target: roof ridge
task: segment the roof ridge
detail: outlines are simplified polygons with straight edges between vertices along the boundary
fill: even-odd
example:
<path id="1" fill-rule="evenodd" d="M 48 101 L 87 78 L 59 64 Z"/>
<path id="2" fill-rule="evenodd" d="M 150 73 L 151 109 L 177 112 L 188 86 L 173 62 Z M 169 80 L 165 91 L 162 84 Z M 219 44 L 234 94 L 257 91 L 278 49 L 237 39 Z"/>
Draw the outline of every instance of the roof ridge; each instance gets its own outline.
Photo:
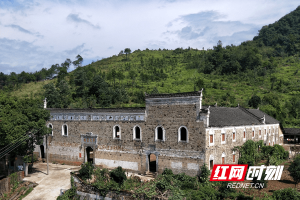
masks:
<path id="1" fill-rule="evenodd" d="M 152 98 L 166 96 L 171 96 L 169 97 L 176 96 L 185 96 L 189 95 L 196 96 L 201 95 L 201 91 L 194 91 L 192 92 L 173 93 L 165 93 L 153 94 L 149 94 L 145 93 L 145 98 Z"/>
<path id="2" fill-rule="evenodd" d="M 265 115 L 265 118 L 267 116 L 274 119 L 275 120 L 279 122 L 280 122 L 280 121 L 270 115 L 269 115 L 265 112 L 259 109 L 254 109 L 252 110 L 257 110 Z"/>
<path id="3" fill-rule="evenodd" d="M 259 117 L 255 115 L 249 111 L 245 108 L 241 106 L 238 106 L 239 110 L 240 109 L 247 114 L 253 117 L 259 121 L 261 123 L 262 123 L 261 120 L 263 120 Z"/>

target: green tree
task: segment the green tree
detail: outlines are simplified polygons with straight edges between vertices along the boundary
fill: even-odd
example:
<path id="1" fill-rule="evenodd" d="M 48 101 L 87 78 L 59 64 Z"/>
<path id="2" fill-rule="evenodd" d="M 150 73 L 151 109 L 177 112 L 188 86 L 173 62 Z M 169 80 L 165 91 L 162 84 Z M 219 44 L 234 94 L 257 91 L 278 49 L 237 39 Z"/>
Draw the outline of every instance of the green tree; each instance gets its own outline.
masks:
<path id="1" fill-rule="evenodd" d="M 53 83 L 52 82 L 43 86 L 44 92 L 44 97 L 47 98 L 47 107 L 52 108 L 59 108 L 60 106 L 59 92 L 58 91 Z"/>
<path id="2" fill-rule="evenodd" d="M 300 156 L 296 156 L 298 157 L 295 157 L 293 161 L 289 167 L 288 170 L 290 173 L 290 175 L 293 179 L 295 183 L 295 188 L 300 181 Z"/>
<path id="3" fill-rule="evenodd" d="M 126 56 L 126 60 L 128 60 L 128 59 L 127 55 L 131 53 L 131 52 L 130 48 L 125 48 L 124 53 L 125 51 Z"/>
<path id="4" fill-rule="evenodd" d="M 259 96 L 255 95 L 254 95 L 249 99 L 248 104 L 251 108 L 252 107 L 256 109 L 261 102 L 261 98 Z"/>
<path id="5" fill-rule="evenodd" d="M 11 153 L 12 157 L 19 155 L 23 156 L 28 152 L 33 152 L 34 148 L 33 144 L 38 142 L 43 135 L 51 133 L 50 129 L 46 127 L 46 121 L 50 119 L 50 114 L 48 110 L 43 109 L 43 102 L 39 99 L 18 99 L 15 97 L 10 97 L 0 92 L 0 117 L 1 121 L 0 126 L 0 157 L 8 153 L 8 147 L 17 147 Z M 31 134 L 31 138 L 27 136 Z"/>

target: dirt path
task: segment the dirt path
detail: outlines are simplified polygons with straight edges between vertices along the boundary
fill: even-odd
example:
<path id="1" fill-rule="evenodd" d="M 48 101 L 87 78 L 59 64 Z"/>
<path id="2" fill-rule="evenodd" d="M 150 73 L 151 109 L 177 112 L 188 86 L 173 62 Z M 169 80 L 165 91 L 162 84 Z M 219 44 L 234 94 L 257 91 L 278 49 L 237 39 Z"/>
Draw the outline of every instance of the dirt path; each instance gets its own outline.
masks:
<path id="1" fill-rule="evenodd" d="M 72 171 L 76 171 L 80 169 L 80 167 L 67 165 L 53 164 L 49 164 L 49 175 L 46 175 L 47 171 L 47 164 L 45 163 L 35 163 L 34 166 L 34 172 L 28 175 L 30 176 L 23 179 L 26 180 L 38 183 L 38 186 L 34 188 L 34 189 L 29 195 L 24 198 L 24 200 L 55 200 L 60 193 L 60 189 L 69 189 L 70 187 L 70 172 Z"/>

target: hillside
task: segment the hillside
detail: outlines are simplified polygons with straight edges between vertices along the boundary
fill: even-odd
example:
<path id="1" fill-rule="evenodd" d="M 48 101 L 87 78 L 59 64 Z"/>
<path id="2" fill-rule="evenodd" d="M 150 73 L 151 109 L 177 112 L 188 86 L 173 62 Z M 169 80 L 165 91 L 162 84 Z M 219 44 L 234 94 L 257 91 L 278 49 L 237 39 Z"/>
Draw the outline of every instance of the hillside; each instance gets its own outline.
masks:
<path id="1" fill-rule="evenodd" d="M 284 26 L 287 30 L 297 38 L 298 28 L 296 16 L 300 16 L 300 11 L 299 7 L 294 11 L 273 24 L 263 27 L 253 41 L 244 42 L 238 46 L 223 46 L 221 40 L 210 50 L 199 50 L 191 48 L 186 49 L 178 48 L 174 50 L 137 50 L 125 55 L 123 52 L 82 67 L 77 63 L 77 69 L 67 74 L 67 68 L 72 61 L 67 61 L 60 65 L 51 66 L 51 74 L 57 73 L 58 77 L 52 80 L 36 82 L 5 85 L 2 89 L 13 95 L 21 98 L 30 97 L 42 99 L 47 96 L 49 107 L 79 108 L 86 107 L 129 107 L 144 106 L 144 93 L 167 93 L 188 92 L 204 88 L 204 105 L 233 106 L 241 105 L 245 107 L 257 107 L 282 122 L 285 127 L 300 127 L 300 66 L 299 51 L 288 51 L 288 43 L 280 43 L 281 38 L 272 43 L 266 42 L 266 33 L 277 33 Z M 292 18 L 295 23 L 284 23 Z M 298 39 L 295 40 L 294 45 L 298 46 Z M 49 74 L 46 69 L 44 77 Z M 288 37 L 284 33 L 282 37 Z M 41 76 L 41 72 L 35 72 Z M 281 48 L 281 53 L 277 52 Z"/>

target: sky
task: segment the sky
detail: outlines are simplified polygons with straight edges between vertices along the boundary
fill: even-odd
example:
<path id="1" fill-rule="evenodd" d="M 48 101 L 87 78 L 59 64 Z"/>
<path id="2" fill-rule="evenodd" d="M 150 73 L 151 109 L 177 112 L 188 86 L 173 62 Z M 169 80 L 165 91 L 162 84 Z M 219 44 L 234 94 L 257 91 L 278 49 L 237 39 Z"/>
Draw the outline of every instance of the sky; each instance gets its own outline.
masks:
<path id="1" fill-rule="evenodd" d="M 54 64 L 61 64 L 68 58 L 73 61 L 78 54 L 83 57 L 83 65 L 115 55 L 126 48 L 130 48 L 132 52 L 138 49 L 142 50 L 149 49 L 175 49 L 179 47 L 185 48 L 212 49 L 220 39 L 223 45 L 238 45 L 247 40 L 252 40 L 258 33 L 262 26 L 273 23 L 285 15 L 296 9 L 299 4 L 299 0 L 253 0 L 249 1 L 233 0 L 46 0 L 0 0 L 0 71 L 6 74 L 15 73 L 39 71 L 43 68 L 49 68 Z M 70 70 L 75 68 L 71 65 Z"/>

